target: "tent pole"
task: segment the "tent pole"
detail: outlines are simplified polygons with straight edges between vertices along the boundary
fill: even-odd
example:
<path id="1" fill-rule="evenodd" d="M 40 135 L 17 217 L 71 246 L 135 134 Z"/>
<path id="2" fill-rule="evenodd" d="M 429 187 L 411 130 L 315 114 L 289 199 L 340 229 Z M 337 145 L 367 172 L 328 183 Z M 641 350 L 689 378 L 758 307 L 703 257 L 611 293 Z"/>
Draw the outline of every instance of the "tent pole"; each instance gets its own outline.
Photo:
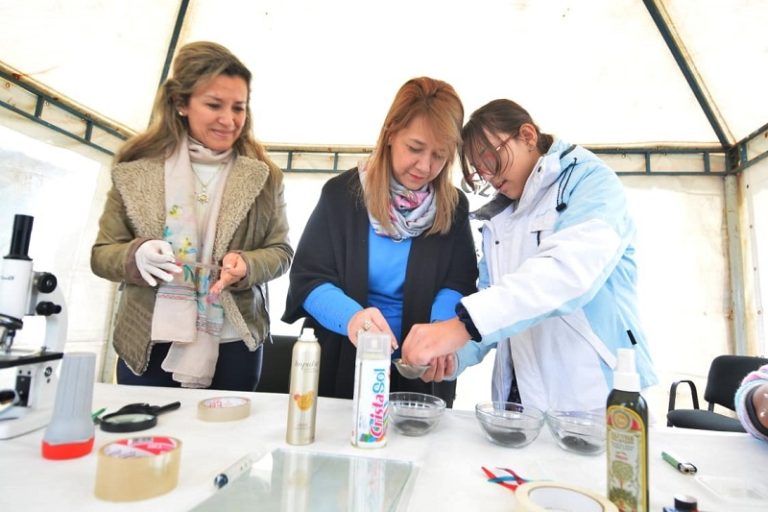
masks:
<path id="1" fill-rule="evenodd" d="M 181 30 L 184 22 L 189 4 L 189 0 L 181 0 L 179 10 L 166 57 L 159 84 L 160 87 L 167 79 L 170 69 L 171 63 L 173 59 Z"/>
<path id="2" fill-rule="evenodd" d="M 748 355 L 745 328 L 745 321 L 746 317 L 745 301 L 743 257 L 739 216 L 739 174 L 730 174 L 724 177 L 724 191 L 726 234 L 730 280 L 730 306 L 731 314 L 730 323 L 734 354 L 739 355 Z"/>
<path id="3" fill-rule="evenodd" d="M 694 65 L 690 60 L 690 56 L 681 39 L 675 31 L 669 15 L 660 0 L 643 0 L 644 3 L 691 89 L 723 148 L 728 150 L 731 146 L 733 138 L 727 130 L 721 116 Z"/>

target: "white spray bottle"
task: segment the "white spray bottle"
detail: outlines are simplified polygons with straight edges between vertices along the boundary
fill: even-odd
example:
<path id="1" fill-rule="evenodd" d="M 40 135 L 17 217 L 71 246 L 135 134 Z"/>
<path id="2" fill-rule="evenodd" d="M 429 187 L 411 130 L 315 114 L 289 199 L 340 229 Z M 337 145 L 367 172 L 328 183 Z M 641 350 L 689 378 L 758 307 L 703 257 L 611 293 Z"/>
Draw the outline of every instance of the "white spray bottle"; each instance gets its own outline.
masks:
<path id="1" fill-rule="evenodd" d="M 389 421 L 389 388 L 391 357 L 390 358 L 391 344 L 390 336 L 384 333 L 362 332 L 358 337 L 355 376 L 353 405 L 354 411 L 354 419 L 352 441 L 353 445 L 362 448 L 373 448 L 385 446 L 386 442 L 386 434 Z"/>

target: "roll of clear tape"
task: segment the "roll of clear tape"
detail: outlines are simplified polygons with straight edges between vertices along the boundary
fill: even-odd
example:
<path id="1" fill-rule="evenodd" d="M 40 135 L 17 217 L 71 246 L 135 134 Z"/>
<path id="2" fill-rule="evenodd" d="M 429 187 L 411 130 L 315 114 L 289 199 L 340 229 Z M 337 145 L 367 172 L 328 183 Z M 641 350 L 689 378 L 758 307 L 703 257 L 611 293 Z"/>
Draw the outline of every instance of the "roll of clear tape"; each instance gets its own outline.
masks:
<path id="1" fill-rule="evenodd" d="M 238 420 L 248 417 L 250 414 L 251 402 L 249 398 L 230 396 L 217 397 L 201 400 L 198 404 L 198 418 L 204 421 L 215 422 L 222 422 Z"/>
<path id="2" fill-rule="evenodd" d="M 106 444 L 99 450 L 98 457 L 95 490 L 96 497 L 107 501 L 122 502 L 142 500 L 165 494 L 177 487 L 182 443 L 177 438 L 157 436 L 148 436 L 122 439 Z"/>
<path id="3" fill-rule="evenodd" d="M 556 510 L 575 512 L 618 512 L 618 508 L 606 498 L 588 490 L 562 483 L 541 481 L 543 482 L 531 482 L 520 485 L 514 493 L 521 511 L 528 512 L 544 512 Z"/>

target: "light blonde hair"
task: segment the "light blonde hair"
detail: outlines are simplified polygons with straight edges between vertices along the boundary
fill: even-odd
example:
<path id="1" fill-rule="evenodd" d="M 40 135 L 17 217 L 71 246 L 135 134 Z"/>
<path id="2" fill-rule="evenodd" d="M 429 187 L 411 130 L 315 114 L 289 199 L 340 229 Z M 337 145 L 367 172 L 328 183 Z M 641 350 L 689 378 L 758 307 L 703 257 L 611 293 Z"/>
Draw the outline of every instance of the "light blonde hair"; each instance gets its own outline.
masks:
<path id="1" fill-rule="evenodd" d="M 461 146 L 461 130 L 464 112 L 462 103 L 453 87 L 445 82 L 427 77 L 419 77 L 407 81 L 398 91 L 386 117 L 376 145 L 367 167 L 364 201 L 369 212 L 389 232 L 393 227 L 389 216 L 390 208 L 390 180 L 393 174 L 391 151 L 388 141 L 393 134 L 406 127 L 414 119 L 421 115 L 431 128 L 436 140 L 448 149 L 448 157 L 446 163 L 432 183 L 435 191 L 437 209 L 434 224 L 425 234 L 445 234 L 450 230 L 453 219 L 453 213 L 458 203 L 459 198 L 457 189 L 452 184 L 450 169 Z"/>
<path id="2" fill-rule="evenodd" d="M 248 91 L 248 101 L 246 107 L 246 118 L 240 135 L 233 145 L 233 150 L 237 154 L 256 158 L 264 162 L 274 170 L 280 172 L 279 167 L 270 160 L 265 149 L 252 135 L 252 116 L 250 108 L 251 73 L 245 65 L 225 47 L 216 43 L 203 41 L 187 44 L 180 49 L 174 61 L 172 76 L 165 81 L 159 89 L 155 98 L 150 125 L 146 130 L 127 141 L 117 153 L 115 159 L 118 163 L 153 157 L 166 158 L 189 132 L 188 119 L 177 114 L 179 108 L 188 105 L 191 96 L 196 89 L 221 75 L 244 78 Z"/>

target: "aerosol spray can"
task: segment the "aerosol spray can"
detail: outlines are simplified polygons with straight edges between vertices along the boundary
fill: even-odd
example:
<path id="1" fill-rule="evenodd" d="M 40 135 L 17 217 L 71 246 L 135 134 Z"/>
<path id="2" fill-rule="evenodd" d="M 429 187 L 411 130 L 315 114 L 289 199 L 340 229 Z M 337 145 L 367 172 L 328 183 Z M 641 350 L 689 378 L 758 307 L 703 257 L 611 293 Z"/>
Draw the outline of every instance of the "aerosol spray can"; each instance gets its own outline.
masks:
<path id="1" fill-rule="evenodd" d="M 384 333 L 361 332 L 358 337 L 353 404 L 354 412 L 354 420 L 352 440 L 353 445 L 363 448 L 383 447 L 386 443 L 386 434 L 389 421 L 389 397 L 390 359 L 391 341 L 389 335 Z"/>
<path id="2" fill-rule="evenodd" d="M 304 445 L 314 442 L 315 434 L 316 405 L 317 401 L 321 349 L 312 329 L 305 328 L 293 347 L 292 356 L 286 438 L 287 443 L 295 445 Z"/>

